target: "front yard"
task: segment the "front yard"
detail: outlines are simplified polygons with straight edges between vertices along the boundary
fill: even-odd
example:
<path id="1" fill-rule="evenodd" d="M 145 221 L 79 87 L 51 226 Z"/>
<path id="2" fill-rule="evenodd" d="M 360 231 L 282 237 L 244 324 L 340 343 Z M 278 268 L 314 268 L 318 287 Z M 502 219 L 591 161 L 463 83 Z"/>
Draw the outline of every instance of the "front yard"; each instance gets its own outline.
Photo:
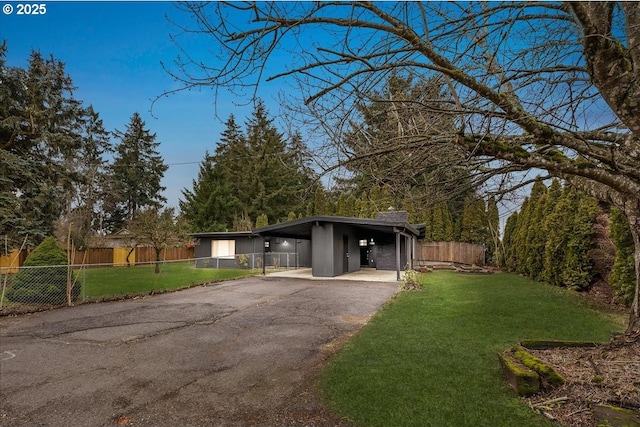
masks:
<path id="1" fill-rule="evenodd" d="M 536 413 L 513 393 L 501 370 L 497 354 L 526 338 L 557 340 L 608 341 L 612 333 L 623 330 L 626 316 L 597 311 L 575 294 L 509 274 L 483 275 L 465 275 L 447 272 L 438 272 L 420 276 L 423 286 L 422 290 L 402 292 L 377 314 L 368 325 L 336 355 L 327 368 L 321 381 L 325 400 L 333 410 L 359 425 L 368 426 L 450 426 L 461 427 L 502 426 L 537 427 L 554 425 Z"/>

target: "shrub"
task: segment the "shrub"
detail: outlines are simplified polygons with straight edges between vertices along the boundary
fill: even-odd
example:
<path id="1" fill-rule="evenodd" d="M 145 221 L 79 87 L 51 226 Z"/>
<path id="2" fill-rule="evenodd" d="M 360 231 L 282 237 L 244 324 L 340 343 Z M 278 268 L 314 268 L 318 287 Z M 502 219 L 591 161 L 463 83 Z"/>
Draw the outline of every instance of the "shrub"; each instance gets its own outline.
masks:
<path id="1" fill-rule="evenodd" d="M 616 247 L 616 255 L 609 283 L 616 295 L 617 300 L 630 306 L 633 298 L 633 293 L 635 289 L 635 280 L 634 251 L 635 249 L 633 240 L 627 219 L 621 211 L 616 208 L 612 208 L 611 215 L 611 237 Z"/>
<path id="2" fill-rule="evenodd" d="M 62 250 L 53 237 L 49 237 L 33 250 L 24 263 L 25 268 L 21 268 L 14 278 L 12 286 L 7 290 L 7 298 L 12 301 L 21 303 L 61 305 L 66 302 L 67 272 L 67 254 Z M 72 301 L 78 298 L 80 291 L 79 286 L 72 289 Z M 34 267 L 45 267 L 50 266 L 46 268 L 31 268 Z"/>

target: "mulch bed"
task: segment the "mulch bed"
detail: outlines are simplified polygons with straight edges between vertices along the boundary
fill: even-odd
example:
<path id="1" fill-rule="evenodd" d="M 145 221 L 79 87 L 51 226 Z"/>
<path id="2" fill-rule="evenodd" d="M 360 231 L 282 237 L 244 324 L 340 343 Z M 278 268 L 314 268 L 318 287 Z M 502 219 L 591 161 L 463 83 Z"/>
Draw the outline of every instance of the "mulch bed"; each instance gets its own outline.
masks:
<path id="1" fill-rule="evenodd" d="M 607 404 L 631 409 L 640 412 L 640 340 L 636 338 L 635 342 L 625 342 L 620 340 L 590 348 L 581 347 L 575 348 L 560 348 L 528 351 L 556 368 L 566 380 L 565 384 L 554 389 L 548 388 L 533 396 L 525 399 L 534 410 L 566 427 L 596 427 L 597 422 L 592 408 L 594 404 Z"/>

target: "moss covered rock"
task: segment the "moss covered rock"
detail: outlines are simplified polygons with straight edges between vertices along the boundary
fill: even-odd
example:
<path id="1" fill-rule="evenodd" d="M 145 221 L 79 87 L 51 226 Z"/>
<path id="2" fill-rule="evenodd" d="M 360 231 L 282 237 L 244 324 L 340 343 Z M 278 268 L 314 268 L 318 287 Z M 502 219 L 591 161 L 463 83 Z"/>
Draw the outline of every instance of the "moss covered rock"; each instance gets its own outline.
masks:
<path id="1" fill-rule="evenodd" d="M 512 348 L 514 358 L 521 362 L 522 364 L 536 372 L 552 385 L 557 386 L 564 384 L 565 380 L 555 369 L 540 359 L 527 352 L 525 348 L 519 345 L 517 345 Z"/>
<path id="2" fill-rule="evenodd" d="M 515 359 L 510 352 L 507 352 L 499 354 L 499 359 L 511 387 L 516 391 L 519 396 L 530 396 L 536 393 L 540 388 L 540 377 L 536 372 L 528 368 Z"/>

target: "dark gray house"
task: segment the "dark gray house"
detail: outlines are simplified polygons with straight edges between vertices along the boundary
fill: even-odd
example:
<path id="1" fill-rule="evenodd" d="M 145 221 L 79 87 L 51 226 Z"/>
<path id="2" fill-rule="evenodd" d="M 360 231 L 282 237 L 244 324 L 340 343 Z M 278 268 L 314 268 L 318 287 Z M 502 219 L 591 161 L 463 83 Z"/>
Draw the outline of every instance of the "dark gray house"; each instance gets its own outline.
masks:
<path id="1" fill-rule="evenodd" d="M 311 267 L 311 257 L 310 244 L 308 240 L 285 238 L 266 239 L 252 231 L 245 232 L 204 232 L 191 234 L 198 241 L 194 251 L 197 267 L 229 268 L 234 267 L 260 268 L 264 266 L 290 268 Z"/>
<path id="2" fill-rule="evenodd" d="M 398 281 L 402 271 L 408 266 L 412 266 L 415 255 L 415 245 L 423 226 L 408 224 L 408 213 L 401 211 L 380 212 L 376 219 L 371 219 L 325 216 L 314 216 L 259 228 L 250 232 L 230 233 L 198 233 L 193 235 L 200 240 L 195 250 L 195 258 L 228 256 L 230 263 L 238 262 L 231 258 L 240 254 L 264 254 L 253 258 L 267 260 L 260 265 L 252 264 L 251 267 L 258 268 L 273 265 L 273 255 L 277 254 L 277 264 L 282 267 L 311 267 L 313 277 L 333 277 L 367 268 L 375 268 L 381 270 L 396 270 Z M 287 265 L 284 264 L 283 254 L 287 254 Z M 294 265 L 291 261 L 292 257 L 297 261 Z"/>

